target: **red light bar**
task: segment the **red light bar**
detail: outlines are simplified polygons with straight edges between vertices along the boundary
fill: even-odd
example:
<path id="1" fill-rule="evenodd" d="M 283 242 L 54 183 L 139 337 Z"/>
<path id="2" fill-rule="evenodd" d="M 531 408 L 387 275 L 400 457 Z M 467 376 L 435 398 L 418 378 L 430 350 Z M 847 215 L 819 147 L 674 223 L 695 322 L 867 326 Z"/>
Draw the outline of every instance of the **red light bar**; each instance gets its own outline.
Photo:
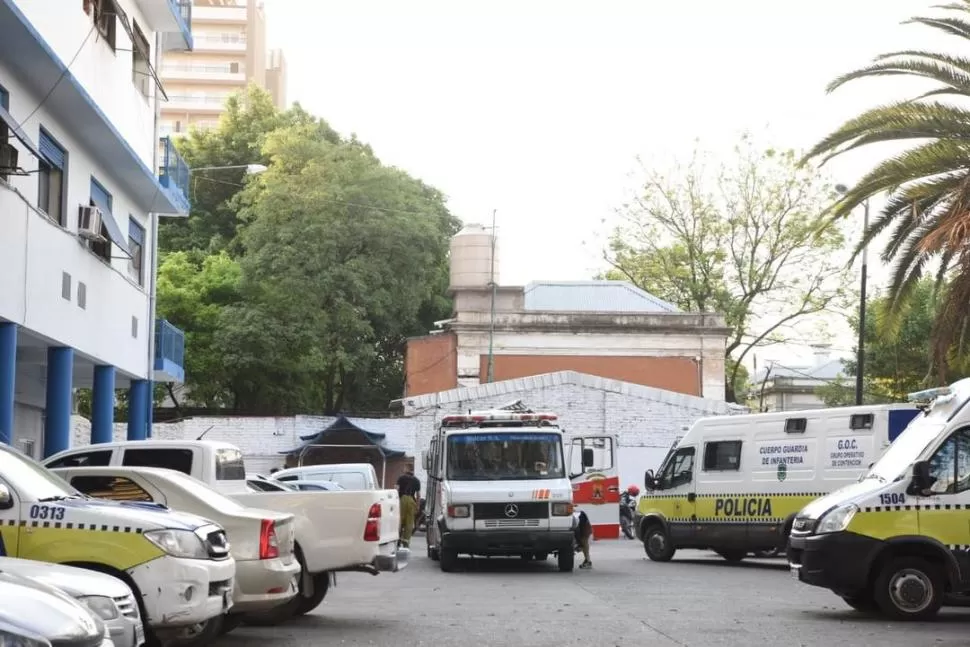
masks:
<path id="1" fill-rule="evenodd" d="M 475 424 L 485 422 L 552 422 L 558 420 L 558 415 L 550 413 L 523 413 L 500 411 L 491 411 L 487 412 L 475 412 L 467 414 L 445 416 L 440 423 L 444 426 L 452 426 L 466 424 Z"/>

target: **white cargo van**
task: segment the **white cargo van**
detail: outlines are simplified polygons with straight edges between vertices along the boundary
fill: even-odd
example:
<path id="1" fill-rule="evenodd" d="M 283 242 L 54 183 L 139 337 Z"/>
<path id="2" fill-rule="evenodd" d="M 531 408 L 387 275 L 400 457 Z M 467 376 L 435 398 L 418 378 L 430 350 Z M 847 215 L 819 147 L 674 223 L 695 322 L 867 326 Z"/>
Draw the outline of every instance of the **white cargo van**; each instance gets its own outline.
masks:
<path id="1" fill-rule="evenodd" d="M 651 470 L 645 474 L 646 491 L 638 503 L 634 526 L 650 560 L 668 562 L 679 548 L 712 549 L 729 561 L 739 561 L 752 552 L 784 549 L 795 514 L 809 502 L 858 479 L 919 412 L 914 405 L 895 404 L 700 418 L 670 452 L 655 476 Z"/>

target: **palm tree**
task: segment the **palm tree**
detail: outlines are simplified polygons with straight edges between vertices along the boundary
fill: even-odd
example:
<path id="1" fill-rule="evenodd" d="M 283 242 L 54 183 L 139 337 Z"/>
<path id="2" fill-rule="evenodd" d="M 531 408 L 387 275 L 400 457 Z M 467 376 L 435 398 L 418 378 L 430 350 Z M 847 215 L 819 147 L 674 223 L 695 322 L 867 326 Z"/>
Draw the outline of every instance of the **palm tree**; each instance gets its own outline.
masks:
<path id="1" fill-rule="evenodd" d="M 970 58 L 931 51 L 904 50 L 878 56 L 871 65 L 841 76 L 827 86 L 828 93 L 853 80 L 870 77 L 905 76 L 935 81 L 935 87 L 911 99 L 876 107 L 850 120 L 815 146 L 804 159 L 823 158 L 822 163 L 845 152 L 873 143 L 913 141 L 914 147 L 877 165 L 841 198 L 830 211 L 831 218 L 843 218 L 870 197 L 885 192 L 889 195 L 884 209 L 866 231 L 855 254 L 881 232 L 892 226 L 891 237 L 880 255 L 883 261 L 894 265 L 888 291 L 890 314 L 900 316 L 921 277 L 938 262 L 935 272 L 940 308 L 933 330 L 932 361 L 939 381 L 945 382 L 950 352 L 970 321 L 970 104 L 959 100 L 970 98 Z M 915 17 L 904 24 L 920 24 L 959 38 L 970 46 L 970 0 L 960 1 L 934 7 L 949 12 L 944 18 Z"/>

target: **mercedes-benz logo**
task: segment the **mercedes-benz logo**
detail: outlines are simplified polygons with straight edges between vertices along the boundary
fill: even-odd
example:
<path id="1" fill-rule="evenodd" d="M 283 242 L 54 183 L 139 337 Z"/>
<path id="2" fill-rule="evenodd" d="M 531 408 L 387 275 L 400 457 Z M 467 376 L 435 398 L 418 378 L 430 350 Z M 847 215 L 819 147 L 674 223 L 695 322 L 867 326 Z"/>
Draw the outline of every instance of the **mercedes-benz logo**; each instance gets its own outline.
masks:
<path id="1" fill-rule="evenodd" d="M 518 513 L 518 507 L 515 503 L 511 503 L 505 506 L 504 512 L 505 516 L 509 518 L 517 517 Z"/>

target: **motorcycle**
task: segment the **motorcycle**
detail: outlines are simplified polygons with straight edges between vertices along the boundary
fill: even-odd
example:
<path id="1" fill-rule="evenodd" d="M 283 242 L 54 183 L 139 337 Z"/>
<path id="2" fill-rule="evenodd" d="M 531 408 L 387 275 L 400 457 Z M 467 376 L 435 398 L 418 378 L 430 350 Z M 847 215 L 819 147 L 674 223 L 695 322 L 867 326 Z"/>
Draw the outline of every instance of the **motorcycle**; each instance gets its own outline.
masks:
<path id="1" fill-rule="evenodd" d="M 415 532 L 426 532 L 427 528 L 427 518 L 425 512 L 425 498 L 419 498 L 416 512 L 415 527 Z"/>
<path id="2" fill-rule="evenodd" d="M 636 508 L 636 497 L 625 492 L 621 498 L 620 507 L 620 527 L 623 534 L 627 539 L 635 539 L 634 520 L 634 512 Z"/>

